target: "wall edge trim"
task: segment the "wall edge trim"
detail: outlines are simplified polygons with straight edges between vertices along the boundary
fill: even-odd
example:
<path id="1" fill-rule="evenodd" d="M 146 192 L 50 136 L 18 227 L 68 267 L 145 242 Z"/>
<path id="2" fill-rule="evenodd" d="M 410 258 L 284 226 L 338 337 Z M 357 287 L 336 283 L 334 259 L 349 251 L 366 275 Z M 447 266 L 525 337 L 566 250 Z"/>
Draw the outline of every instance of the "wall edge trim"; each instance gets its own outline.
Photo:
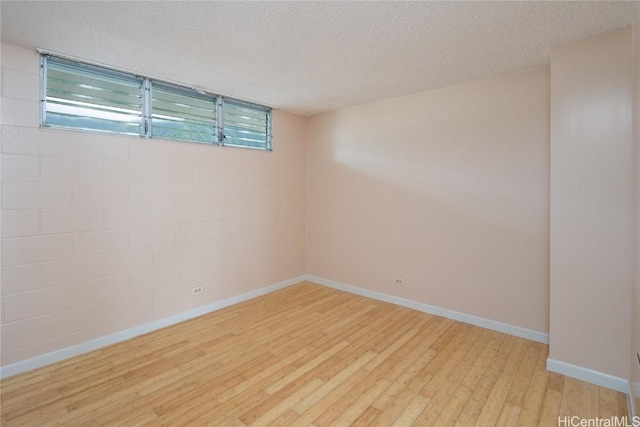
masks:
<path id="1" fill-rule="evenodd" d="M 629 411 L 632 416 L 640 417 L 640 412 L 638 412 L 640 408 L 637 408 L 635 404 L 636 400 L 636 396 L 640 396 L 640 382 L 629 381 L 629 388 L 627 394 L 628 399 Z"/>
<path id="2" fill-rule="evenodd" d="M 630 385 L 629 384 L 629 380 L 579 366 L 557 360 L 551 358 L 547 358 L 546 369 L 551 372 L 557 373 L 607 388 L 623 393 L 628 394 Z"/>

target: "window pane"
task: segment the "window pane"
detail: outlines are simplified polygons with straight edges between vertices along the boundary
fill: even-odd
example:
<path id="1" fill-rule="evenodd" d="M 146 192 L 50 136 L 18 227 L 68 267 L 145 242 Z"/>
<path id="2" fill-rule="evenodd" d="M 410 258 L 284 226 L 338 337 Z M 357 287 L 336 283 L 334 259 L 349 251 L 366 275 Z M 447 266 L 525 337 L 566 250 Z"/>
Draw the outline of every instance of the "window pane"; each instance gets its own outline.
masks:
<path id="1" fill-rule="evenodd" d="M 217 143 L 216 109 L 216 99 L 215 95 L 202 94 L 183 88 L 153 82 L 152 91 L 152 137 L 208 143 Z"/>
<path id="2" fill-rule="evenodd" d="M 271 149 L 271 125 L 270 121 L 271 109 L 233 100 L 229 100 L 225 99 L 223 107 L 225 145 L 240 146 L 267 149 Z"/>
<path id="3" fill-rule="evenodd" d="M 45 125 L 77 129 L 94 130 L 124 134 L 141 135 L 142 111 L 142 79 L 107 70 L 54 57 L 47 57 L 46 105 Z"/>

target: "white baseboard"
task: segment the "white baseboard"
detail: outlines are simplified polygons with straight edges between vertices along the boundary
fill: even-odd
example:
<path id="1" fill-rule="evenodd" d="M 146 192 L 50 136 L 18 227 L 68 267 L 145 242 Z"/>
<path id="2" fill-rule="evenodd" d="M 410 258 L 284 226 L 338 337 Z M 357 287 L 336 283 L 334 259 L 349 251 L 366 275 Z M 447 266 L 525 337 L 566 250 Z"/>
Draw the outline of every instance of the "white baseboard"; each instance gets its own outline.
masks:
<path id="1" fill-rule="evenodd" d="M 300 276 L 265 287 L 200 307 L 169 317 L 82 343 L 11 364 L 0 368 L 0 379 L 2 379 L 54 363 L 141 335 L 172 325 L 252 299 L 290 286 L 305 280 L 305 276 Z"/>
<path id="2" fill-rule="evenodd" d="M 398 305 L 482 327 L 547 344 L 549 340 L 548 334 L 500 322 L 414 301 L 329 280 L 308 274 L 306 280 L 347 292 Z M 547 358 L 547 366 L 548 370 L 628 394 L 631 387 L 640 386 L 640 384 L 630 385 L 628 380 L 555 360 Z"/>
<path id="3" fill-rule="evenodd" d="M 414 301 L 382 293 L 348 285 L 318 277 L 311 275 L 307 275 L 306 280 L 347 292 L 394 304 L 431 314 L 459 321 L 481 327 L 501 332 L 539 342 L 547 344 L 549 340 L 548 334 L 484 318 L 463 313 Z"/>
<path id="4" fill-rule="evenodd" d="M 207 305 L 153 322 L 48 353 L 8 365 L 0 368 L 0 379 L 5 378 L 57 362 L 169 326 L 282 289 L 306 280 L 336 289 L 432 314 L 544 343 L 548 343 L 548 334 L 475 316 L 369 290 L 352 286 L 310 275 L 304 275 Z M 548 358 L 547 363 L 548 370 L 629 394 L 632 386 L 636 396 L 640 394 L 640 384 L 630 384 L 627 380 Z"/>
<path id="5" fill-rule="evenodd" d="M 637 416 L 635 417 L 640 417 L 640 408 L 636 406 L 636 401 L 640 396 L 640 382 L 635 382 L 629 381 L 628 399 L 629 409 L 631 417 Z"/>
<path id="6" fill-rule="evenodd" d="M 629 393 L 629 381 L 626 379 L 614 376 L 575 365 L 549 358 L 548 357 L 546 365 L 547 370 L 604 387 L 627 394 Z"/>

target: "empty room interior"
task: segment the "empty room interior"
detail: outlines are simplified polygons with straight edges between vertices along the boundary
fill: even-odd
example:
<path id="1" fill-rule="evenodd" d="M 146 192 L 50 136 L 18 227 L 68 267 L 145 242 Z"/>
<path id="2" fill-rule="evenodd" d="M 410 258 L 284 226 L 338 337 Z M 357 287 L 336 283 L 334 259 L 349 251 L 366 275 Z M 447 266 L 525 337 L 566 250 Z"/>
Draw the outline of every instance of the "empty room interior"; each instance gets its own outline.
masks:
<path id="1" fill-rule="evenodd" d="M 640 2 L 488 2 L 327 2 L 1 1 L 0 424 L 4 426 L 246 426 L 507 426 L 640 425 Z"/>

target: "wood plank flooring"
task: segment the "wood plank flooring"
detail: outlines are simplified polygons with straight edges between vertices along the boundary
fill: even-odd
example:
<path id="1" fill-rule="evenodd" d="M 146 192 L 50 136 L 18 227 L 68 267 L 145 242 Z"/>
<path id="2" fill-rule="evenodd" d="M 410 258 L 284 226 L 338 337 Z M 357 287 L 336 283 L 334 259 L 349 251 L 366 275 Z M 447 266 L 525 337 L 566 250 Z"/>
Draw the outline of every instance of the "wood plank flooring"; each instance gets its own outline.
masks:
<path id="1" fill-rule="evenodd" d="M 503 425 L 526 426 L 557 426 L 559 416 L 605 417 L 627 415 L 625 395 L 544 370 L 548 349 L 546 345 L 312 284 L 304 283 L 69 360 L 0 381 L 1 426 L 192 425 L 269 426 L 484 426 Z"/>

